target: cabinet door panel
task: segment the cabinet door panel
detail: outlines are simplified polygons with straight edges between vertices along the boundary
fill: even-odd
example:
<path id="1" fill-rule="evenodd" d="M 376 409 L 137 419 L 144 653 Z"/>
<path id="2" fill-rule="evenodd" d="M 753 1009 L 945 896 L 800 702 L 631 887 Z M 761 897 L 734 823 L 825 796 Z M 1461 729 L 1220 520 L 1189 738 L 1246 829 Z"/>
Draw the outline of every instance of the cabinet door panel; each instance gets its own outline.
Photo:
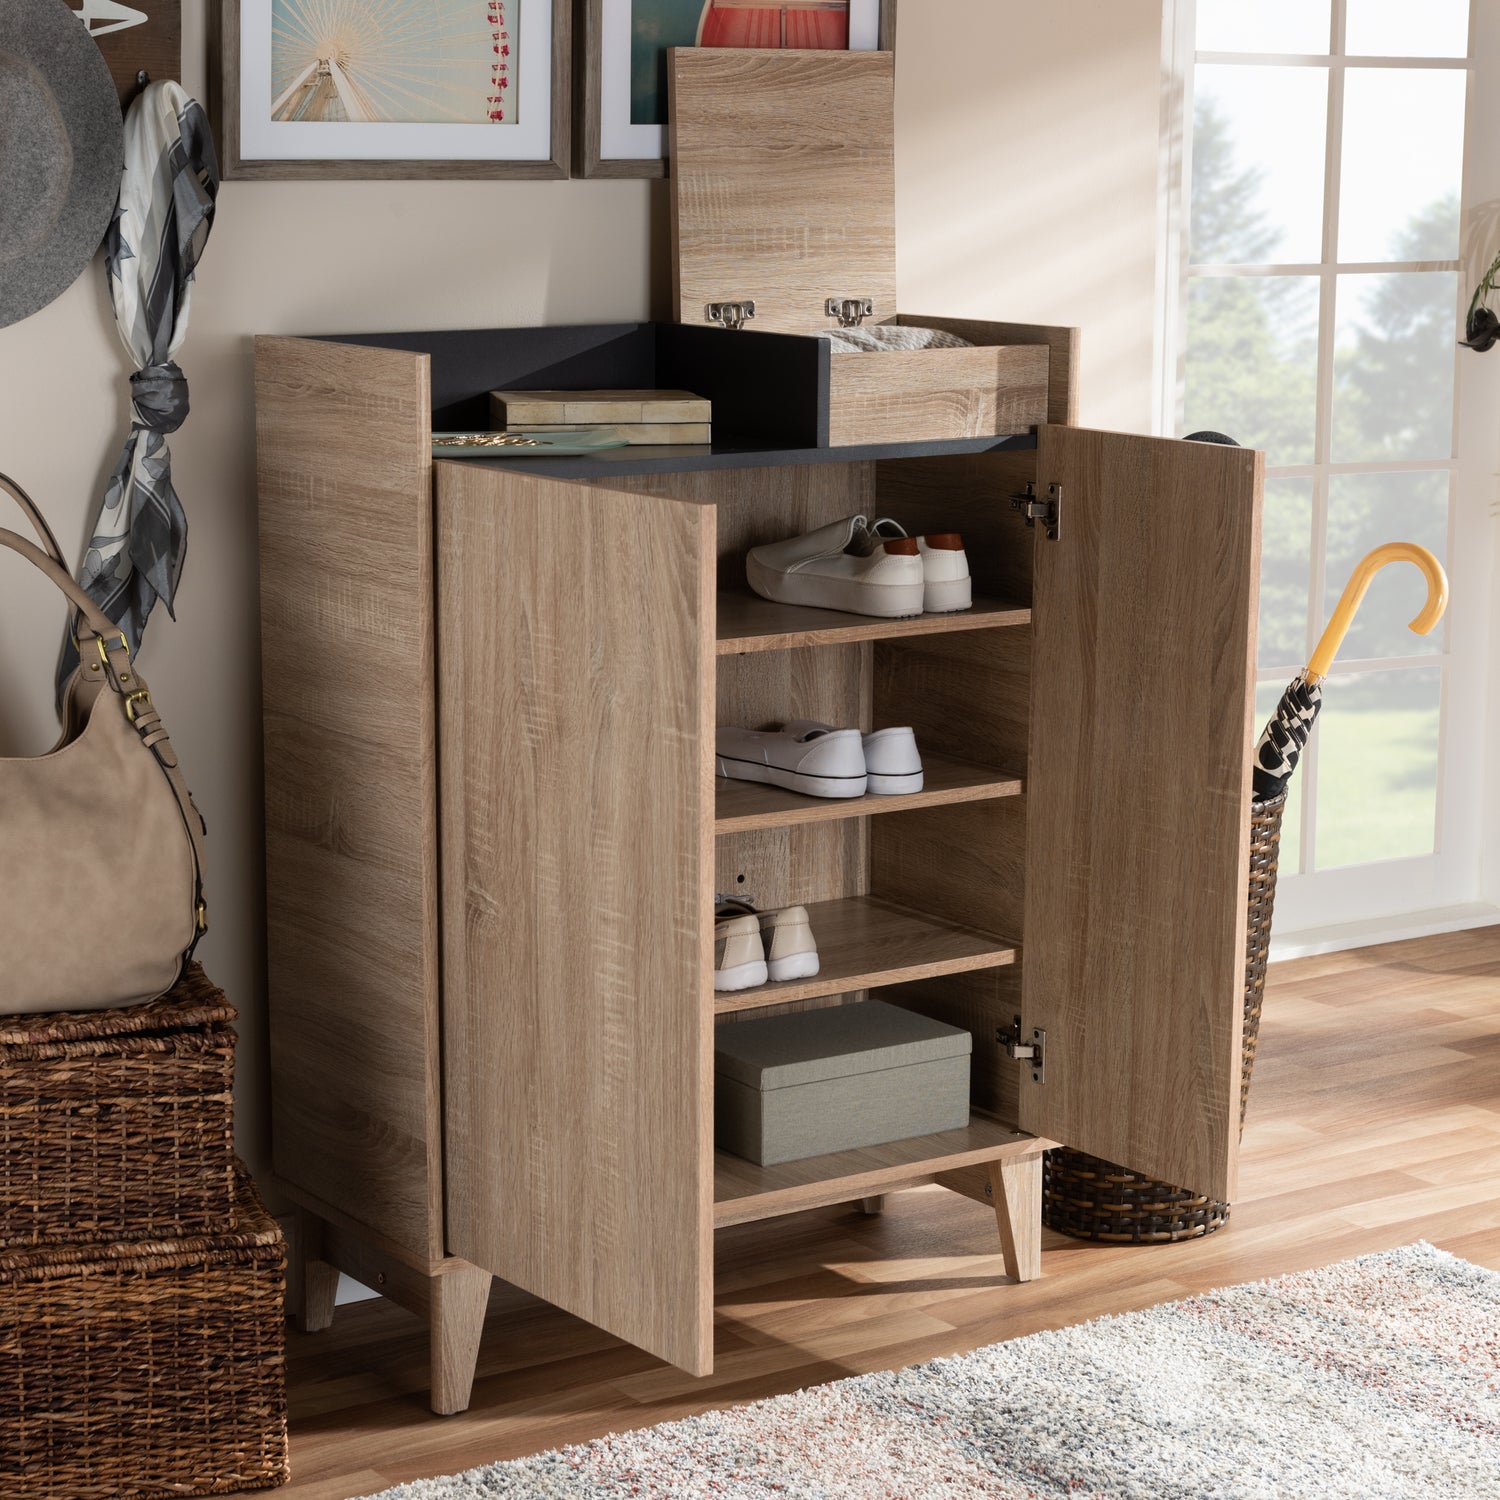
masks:
<path id="1" fill-rule="evenodd" d="M 456 464 L 438 464 L 437 518 L 444 971 L 443 1024 L 449 1251 L 695 1374 L 712 1368 L 712 1014 L 705 1003 L 711 966 L 714 509 L 710 507 Z"/>
<path id="2" fill-rule="evenodd" d="M 1039 436 L 1039 490 L 1062 486 L 1060 539 L 1036 541 L 1023 1013 L 1025 1027 L 1046 1030 L 1045 1082 L 1021 1087 L 1021 1123 L 1037 1134 L 1222 1200 L 1235 1193 L 1242 1014 L 1262 456 L 1252 450 L 1048 426 Z"/>

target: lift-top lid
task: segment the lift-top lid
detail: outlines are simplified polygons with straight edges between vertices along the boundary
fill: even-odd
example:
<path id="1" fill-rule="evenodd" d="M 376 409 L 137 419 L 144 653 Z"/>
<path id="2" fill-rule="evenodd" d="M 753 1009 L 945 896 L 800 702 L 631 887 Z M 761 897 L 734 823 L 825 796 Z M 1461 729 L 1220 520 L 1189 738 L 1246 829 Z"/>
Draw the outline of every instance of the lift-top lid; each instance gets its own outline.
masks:
<path id="1" fill-rule="evenodd" d="M 754 302 L 752 329 L 805 334 L 836 326 L 827 309 L 830 299 L 870 299 L 876 322 L 896 315 L 894 167 L 894 58 L 892 53 L 682 48 L 671 52 L 671 173 L 675 247 L 674 278 L 679 322 L 704 323 L 709 303 Z"/>

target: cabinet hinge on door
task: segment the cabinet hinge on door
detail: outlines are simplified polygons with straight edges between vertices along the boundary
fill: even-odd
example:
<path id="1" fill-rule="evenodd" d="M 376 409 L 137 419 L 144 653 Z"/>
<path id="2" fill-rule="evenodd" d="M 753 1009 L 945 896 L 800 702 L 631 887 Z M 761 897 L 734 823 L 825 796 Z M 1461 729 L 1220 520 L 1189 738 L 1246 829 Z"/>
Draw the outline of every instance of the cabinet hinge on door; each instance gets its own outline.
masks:
<path id="1" fill-rule="evenodd" d="M 1023 1041 L 1022 1018 L 1016 1014 L 1010 1027 L 997 1028 L 996 1038 L 1010 1058 L 1025 1063 L 1030 1072 L 1031 1082 L 1039 1084 L 1044 1082 L 1046 1031 L 1039 1028 L 1030 1029 L 1029 1040 Z"/>
<path id="2" fill-rule="evenodd" d="M 756 317 L 756 303 L 749 299 L 737 301 L 711 302 L 706 305 L 705 314 L 706 321 L 720 325 L 732 331 L 741 329 L 749 321 Z"/>
<path id="3" fill-rule="evenodd" d="M 1054 483 L 1049 485 L 1046 501 L 1038 498 L 1035 482 L 1029 482 L 1024 493 L 1010 498 L 1011 507 L 1025 516 L 1028 527 L 1034 527 L 1038 520 L 1043 521 L 1047 540 L 1057 541 L 1060 533 L 1060 512 L 1063 496 L 1062 485 Z"/>

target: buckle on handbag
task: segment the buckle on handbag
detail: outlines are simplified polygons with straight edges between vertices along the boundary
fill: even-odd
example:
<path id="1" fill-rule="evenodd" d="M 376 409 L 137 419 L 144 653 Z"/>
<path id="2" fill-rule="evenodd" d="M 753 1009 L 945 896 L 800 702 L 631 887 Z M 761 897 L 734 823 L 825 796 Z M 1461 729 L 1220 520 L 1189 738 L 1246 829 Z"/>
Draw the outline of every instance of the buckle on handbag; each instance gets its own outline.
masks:
<path id="1" fill-rule="evenodd" d="M 200 935 L 208 931 L 208 913 L 206 902 L 200 899 L 196 907 L 197 925 L 197 930 Z"/>
<path id="2" fill-rule="evenodd" d="M 139 690 L 128 695 L 125 700 L 125 709 L 129 722 L 133 725 L 137 724 L 138 715 L 136 705 L 140 702 L 153 706 L 149 690 Z"/>
<path id="3" fill-rule="evenodd" d="M 104 637 L 96 635 L 94 639 L 99 655 L 101 664 L 106 671 L 110 668 L 109 657 Z M 123 631 L 116 633 L 122 650 L 129 660 L 130 652 L 128 641 Z M 73 640 L 75 647 L 81 651 L 81 643 L 78 636 L 74 633 Z"/>

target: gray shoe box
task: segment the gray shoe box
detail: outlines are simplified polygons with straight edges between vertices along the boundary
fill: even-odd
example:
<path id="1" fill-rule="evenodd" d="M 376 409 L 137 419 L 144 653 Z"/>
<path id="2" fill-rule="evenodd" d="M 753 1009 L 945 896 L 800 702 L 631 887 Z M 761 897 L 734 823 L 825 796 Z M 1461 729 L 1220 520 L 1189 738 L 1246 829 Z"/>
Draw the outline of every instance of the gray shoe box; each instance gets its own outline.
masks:
<path id="1" fill-rule="evenodd" d="M 715 1040 L 715 1126 L 717 1147 L 764 1166 L 963 1127 L 969 1123 L 971 1033 L 880 1001 L 866 1002 L 717 1026 Z"/>

